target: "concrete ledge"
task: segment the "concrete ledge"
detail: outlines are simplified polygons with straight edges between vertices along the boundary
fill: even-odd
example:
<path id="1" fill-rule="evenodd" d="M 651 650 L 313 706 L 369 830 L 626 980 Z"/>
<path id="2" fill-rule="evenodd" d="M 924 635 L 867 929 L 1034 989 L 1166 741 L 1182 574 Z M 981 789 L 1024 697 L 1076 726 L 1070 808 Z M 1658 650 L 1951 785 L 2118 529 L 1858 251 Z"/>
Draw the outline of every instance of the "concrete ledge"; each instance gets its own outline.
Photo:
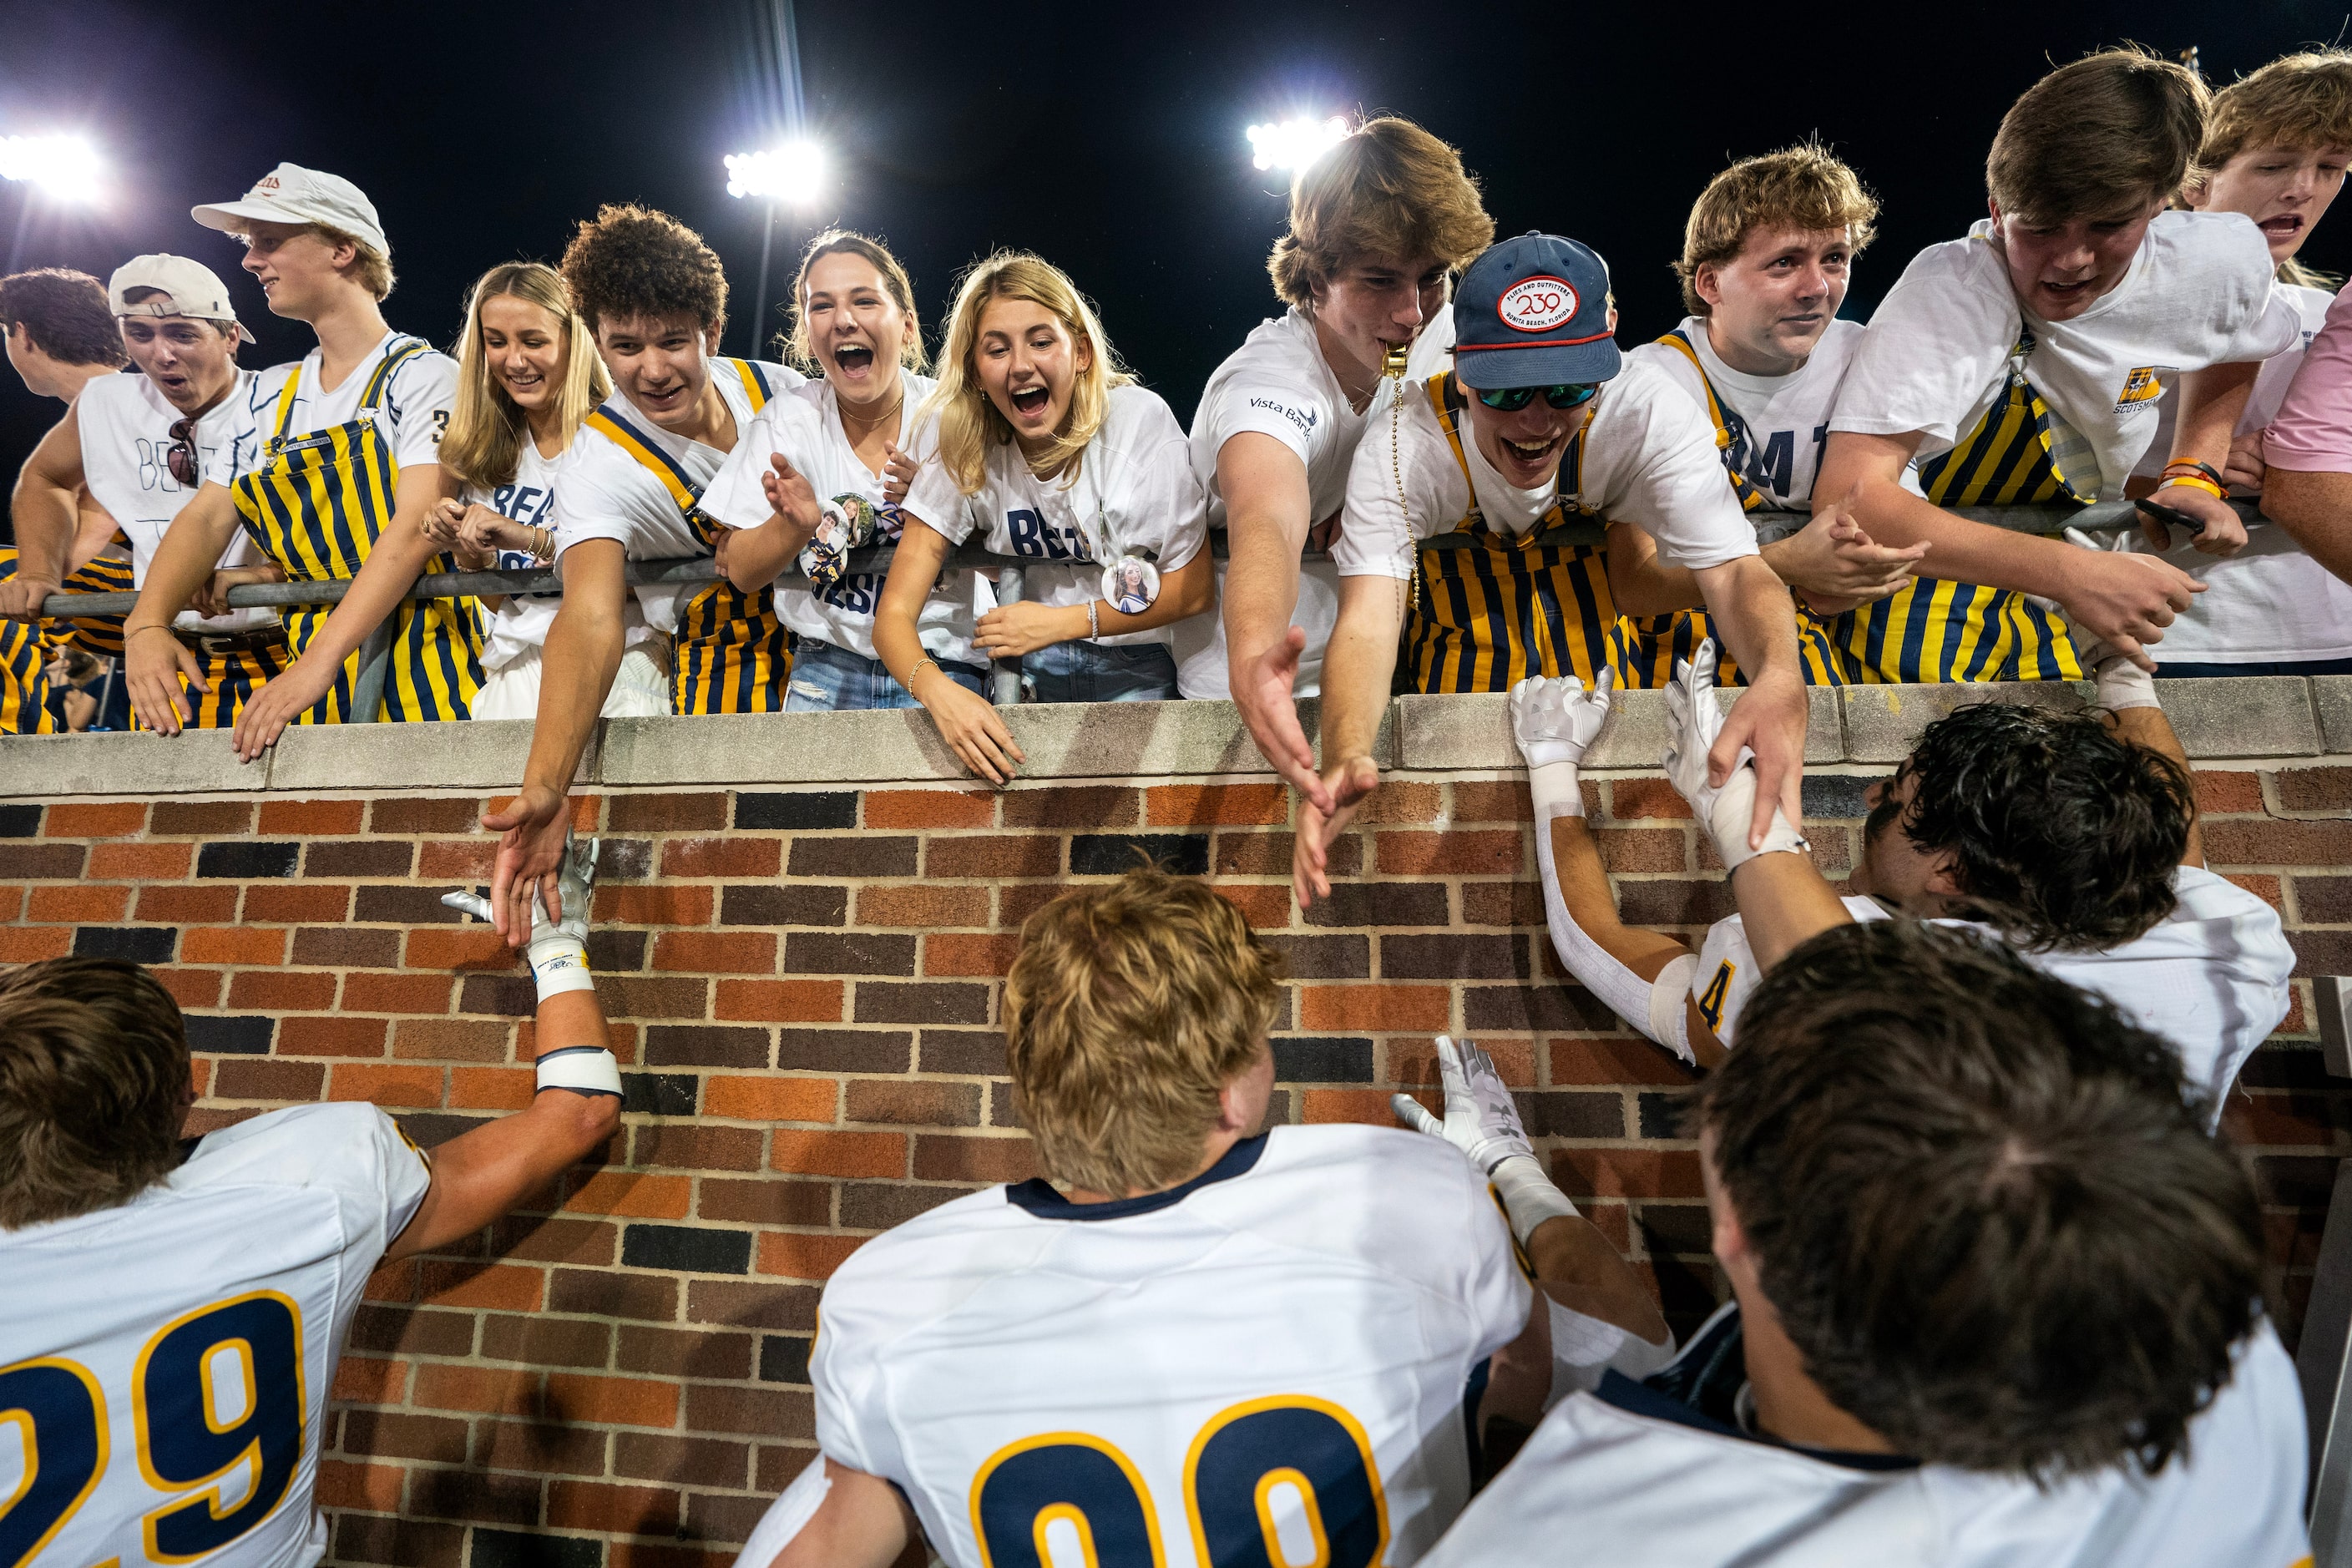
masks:
<path id="1" fill-rule="evenodd" d="M 0 799 L 436 789 L 504 792 L 518 785 L 531 734 L 528 721 L 307 727 L 289 730 L 264 763 L 237 763 L 224 733 L 0 737 Z M 603 723 L 574 782 L 594 787 L 971 781 L 919 710 L 621 720 Z M 1230 701 L 1025 706 L 1007 718 L 1028 759 L 1018 780 L 1271 775 Z M 2166 680 L 2158 689 L 2190 757 L 2213 760 L 2352 753 L 2352 677 Z M 1811 688 L 1807 757 L 1813 765 L 1895 763 L 1907 753 L 1927 724 L 1960 706 L 1979 701 L 2037 701 L 2075 708 L 2088 700 L 2089 687 L 2062 683 Z M 1519 767 L 1503 694 L 1400 697 L 1388 707 L 1375 748 L 1382 768 L 1405 772 L 1510 771 Z M 1665 736 L 1664 693 L 1624 692 L 1586 761 L 1592 769 L 1655 770 Z M 1302 728 L 1315 736 L 1318 705 L 1301 703 Z"/>

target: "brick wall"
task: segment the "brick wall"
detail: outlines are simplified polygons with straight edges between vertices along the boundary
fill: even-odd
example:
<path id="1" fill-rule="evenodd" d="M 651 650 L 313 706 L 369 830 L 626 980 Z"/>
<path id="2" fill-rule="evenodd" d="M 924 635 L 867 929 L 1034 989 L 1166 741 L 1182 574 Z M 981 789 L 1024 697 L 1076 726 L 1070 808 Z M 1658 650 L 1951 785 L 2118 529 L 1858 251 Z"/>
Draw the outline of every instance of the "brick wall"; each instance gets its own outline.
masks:
<path id="1" fill-rule="evenodd" d="M 805 1362 L 821 1282 L 863 1237 L 972 1186 L 1032 1173 L 1003 1077 L 994 1011 L 1020 921 L 1070 879 L 1116 873 L 1137 847 L 1207 875 L 1286 955 L 1292 977 L 1276 1033 L 1278 1121 L 1385 1120 L 1390 1089 L 1433 1083 L 1432 1032 L 1471 1033 L 1504 1065 L 1560 1182 L 1655 1282 L 1681 1325 L 1706 1310 L 1716 1289 L 1694 1150 L 1675 1135 L 1679 1068 L 1560 976 L 1544 935 L 1523 781 L 1426 773 L 1392 782 L 1338 853 L 1335 899 L 1302 919 L 1290 906 L 1287 800 L 1270 783 L 1154 780 L 988 793 L 936 786 L 606 794 L 578 801 L 578 823 L 606 840 L 592 950 L 630 1090 L 625 1125 L 604 1157 L 469 1247 L 384 1269 L 373 1281 L 339 1373 L 320 1486 L 336 1563 L 718 1568 L 805 1457 L 813 1428 Z M 65 801 L 0 807 L 0 963 L 84 952 L 152 963 L 190 1011 L 205 1130 L 292 1102 L 373 1100 L 429 1144 L 530 1096 L 531 985 L 485 928 L 460 922 L 437 895 L 487 877 L 491 841 L 473 827 L 487 795 Z M 2211 861 L 2284 911 L 2309 974 L 2352 971 L 2352 766 L 2201 772 Z M 2269 1216 L 2277 1310 L 2292 1338 L 2351 1108 L 2320 1069 L 2305 982 L 2285 1032 L 2253 1058 L 2224 1123 L 2258 1167 Z M 1727 892 L 1680 803 L 1658 778 L 1601 777 L 1588 801 L 1629 919 L 1696 928 L 1727 911 Z M 1849 868 L 1865 774 L 1822 770 L 1807 781 L 1818 859 L 1833 878 Z"/>

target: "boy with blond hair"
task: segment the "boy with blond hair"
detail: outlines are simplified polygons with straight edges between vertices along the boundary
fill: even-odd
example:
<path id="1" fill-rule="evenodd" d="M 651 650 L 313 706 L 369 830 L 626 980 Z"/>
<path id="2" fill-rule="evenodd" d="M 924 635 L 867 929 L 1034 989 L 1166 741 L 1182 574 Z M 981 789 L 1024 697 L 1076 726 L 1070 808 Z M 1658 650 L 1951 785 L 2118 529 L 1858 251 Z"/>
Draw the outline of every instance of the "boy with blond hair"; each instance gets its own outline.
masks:
<path id="1" fill-rule="evenodd" d="M 1365 1125 L 1260 1126 L 1274 1084 L 1275 958 L 1234 908 L 1201 883 L 1139 869 L 1115 883 L 1071 892 L 1030 918 L 1005 989 L 1006 1059 L 1043 1177 L 960 1197 L 866 1244 L 827 1283 L 811 1368 L 820 1454 L 771 1510 L 739 1559 L 742 1568 L 883 1568 L 918 1531 L 955 1568 L 1041 1561 L 1206 1565 L 1256 1561 L 1412 1563 L 1468 1500 L 1476 1418 L 1506 1402 L 1530 1415 L 1552 1389 L 1591 1386 L 1607 1365 L 1656 1366 L 1670 1337 L 1644 1285 L 1542 1173 L 1506 1089 L 1483 1053 L 1440 1040 L 1447 1116 L 1412 1115 L 1434 1138 Z M 1544 1285 L 1531 1289 L 1514 1237 Z"/>

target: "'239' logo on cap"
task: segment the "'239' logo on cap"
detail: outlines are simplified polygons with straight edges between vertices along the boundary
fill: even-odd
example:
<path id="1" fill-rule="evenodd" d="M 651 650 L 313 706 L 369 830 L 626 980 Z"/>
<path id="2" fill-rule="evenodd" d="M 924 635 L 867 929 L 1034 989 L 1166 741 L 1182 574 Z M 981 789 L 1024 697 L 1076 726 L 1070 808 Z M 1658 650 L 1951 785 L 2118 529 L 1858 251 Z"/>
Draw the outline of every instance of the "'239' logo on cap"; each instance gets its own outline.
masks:
<path id="1" fill-rule="evenodd" d="M 1564 280 L 1551 276 L 1536 276 L 1518 282 L 1503 294 L 1497 303 L 1497 315 L 1506 325 L 1521 331 L 1532 332 L 1549 330 L 1572 319 L 1579 308 L 1579 298 L 1573 287 Z"/>

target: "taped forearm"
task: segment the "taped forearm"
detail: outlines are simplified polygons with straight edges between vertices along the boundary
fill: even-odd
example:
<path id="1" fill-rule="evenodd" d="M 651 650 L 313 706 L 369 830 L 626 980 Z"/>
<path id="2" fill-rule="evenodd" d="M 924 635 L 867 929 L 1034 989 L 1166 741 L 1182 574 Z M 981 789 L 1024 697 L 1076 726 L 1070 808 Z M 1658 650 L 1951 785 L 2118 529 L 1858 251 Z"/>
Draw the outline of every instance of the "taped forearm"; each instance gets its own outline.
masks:
<path id="1" fill-rule="evenodd" d="M 763 1515 L 736 1561 L 735 1568 L 771 1568 L 815 1516 L 831 1489 L 826 1459 L 820 1451 Z"/>
<path id="2" fill-rule="evenodd" d="M 1536 773 L 1567 772 L 1566 798 L 1538 799 L 1537 847 L 1549 933 L 1561 961 L 1576 979 L 1621 1018 L 1648 1037 L 1689 1061 L 1694 1059 L 1686 1032 L 1686 1011 L 1682 1003 L 1696 960 L 1686 953 L 1671 960 L 1654 980 L 1644 978 L 1590 934 L 1576 919 L 1565 894 L 1553 840 L 1552 820 L 1559 816 L 1582 816 L 1571 764 L 1553 764 Z"/>

